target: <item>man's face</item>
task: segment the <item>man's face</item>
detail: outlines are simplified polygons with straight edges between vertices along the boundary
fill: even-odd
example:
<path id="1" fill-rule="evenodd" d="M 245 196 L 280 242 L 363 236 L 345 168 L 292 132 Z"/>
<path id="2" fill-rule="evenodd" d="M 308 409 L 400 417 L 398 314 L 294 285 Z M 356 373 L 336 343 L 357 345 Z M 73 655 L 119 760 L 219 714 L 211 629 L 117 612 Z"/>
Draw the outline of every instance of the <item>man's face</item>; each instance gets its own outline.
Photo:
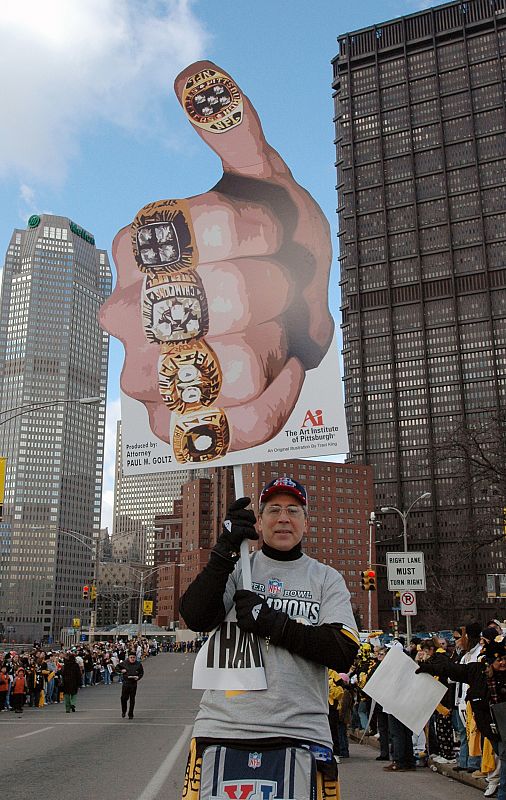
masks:
<path id="1" fill-rule="evenodd" d="M 307 520 L 303 507 L 294 495 L 287 493 L 277 493 L 269 498 L 258 521 L 259 529 L 266 544 L 278 550 L 287 552 L 300 543 L 307 529 Z"/>
<path id="2" fill-rule="evenodd" d="M 502 673 L 506 672 L 506 656 L 502 656 L 502 657 L 495 659 L 493 663 L 493 668 L 494 670 Z"/>
<path id="3" fill-rule="evenodd" d="M 134 663 L 136 659 L 136 658 L 135 654 L 131 654 L 130 656 L 129 654 L 129 659 L 131 663 Z"/>

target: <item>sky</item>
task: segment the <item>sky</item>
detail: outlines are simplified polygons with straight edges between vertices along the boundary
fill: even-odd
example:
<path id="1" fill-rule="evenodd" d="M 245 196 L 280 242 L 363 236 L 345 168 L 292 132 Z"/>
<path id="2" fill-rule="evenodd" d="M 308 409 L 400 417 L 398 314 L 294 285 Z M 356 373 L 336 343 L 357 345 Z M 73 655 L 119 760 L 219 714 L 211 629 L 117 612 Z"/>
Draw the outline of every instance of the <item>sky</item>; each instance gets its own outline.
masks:
<path id="1" fill-rule="evenodd" d="M 173 80 L 179 71 L 194 61 L 206 58 L 227 69 L 255 105 L 268 140 L 283 156 L 297 181 L 313 195 L 328 218 L 333 233 L 334 261 L 331 288 L 331 307 L 339 327 L 335 153 L 334 144 L 331 59 L 337 54 L 337 36 L 439 4 L 425 0 L 357 0 L 353 3 L 342 0 L 220 0 L 44 0 L 19 0 L 0 4 L 0 71 L 9 78 L 2 85 L 2 121 L 0 127 L 0 265 L 14 228 L 24 228 L 31 213 L 52 213 L 69 217 L 94 235 L 97 246 L 110 252 L 113 237 L 147 202 L 167 198 L 183 198 L 207 191 L 222 177 L 220 162 L 193 131 L 173 93 Z M 119 379 L 123 358 L 123 346 L 112 338 L 110 348 L 102 524 L 111 528 L 116 420 L 120 417 Z"/>

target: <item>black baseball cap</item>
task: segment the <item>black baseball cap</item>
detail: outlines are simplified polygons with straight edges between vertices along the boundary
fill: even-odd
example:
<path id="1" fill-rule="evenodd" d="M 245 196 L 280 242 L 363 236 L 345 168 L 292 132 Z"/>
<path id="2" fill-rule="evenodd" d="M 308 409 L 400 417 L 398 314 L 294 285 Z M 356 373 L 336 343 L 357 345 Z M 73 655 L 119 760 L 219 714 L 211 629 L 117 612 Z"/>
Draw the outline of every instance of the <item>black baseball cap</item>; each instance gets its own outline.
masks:
<path id="1" fill-rule="evenodd" d="M 259 500 L 260 503 L 264 503 L 271 495 L 278 493 L 286 493 L 294 495 L 302 505 L 307 506 L 307 493 L 305 487 L 297 481 L 292 478 L 287 476 L 283 476 L 272 480 L 262 489 Z"/>

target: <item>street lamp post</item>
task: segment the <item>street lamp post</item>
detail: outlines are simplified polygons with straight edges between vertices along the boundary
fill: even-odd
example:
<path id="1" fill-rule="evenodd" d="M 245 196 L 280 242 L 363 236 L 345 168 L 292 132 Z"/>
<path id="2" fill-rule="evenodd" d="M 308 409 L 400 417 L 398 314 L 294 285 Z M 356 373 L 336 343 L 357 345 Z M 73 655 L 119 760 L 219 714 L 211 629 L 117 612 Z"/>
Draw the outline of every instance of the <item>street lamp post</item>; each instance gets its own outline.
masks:
<path id="1" fill-rule="evenodd" d="M 0 425 L 3 425 L 12 420 L 20 416 L 51 407 L 64 404 L 77 403 L 83 405 L 96 405 L 102 402 L 102 398 L 97 396 L 90 397 L 63 399 L 59 399 L 42 403 L 30 403 L 0 411 L 0 415 L 9 414 L 14 411 L 18 412 L 4 419 L 0 419 Z"/>
<path id="2" fill-rule="evenodd" d="M 140 584 L 139 591 L 138 627 L 138 636 L 141 637 L 142 635 L 143 607 L 145 591 L 145 579 L 150 577 L 160 570 L 161 568 L 166 566 L 166 563 L 159 566 L 146 572 L 143 569 L 137 570 L 132 567 L 129 568 L 139 577 Z"/>
<path id="3" fill-rule="evenodd" d="M 385 513 L 393 511 L 397 513 L 401 518 L 403 523 L 403 536 L 404 552 L 408 553 L 407 523 L 409 514 L 415 505 L 422 500 L 427 499 L 431 496 L 431 492 L 425 492 L 414 500 L 406 511 L 401 511 L 398 507 L 390 506 L 382 507 L 380 512 Z M 408 647 L 411 640 L 411 620 L 408 614 L 405 618 L 406 622 L 406 643 Z"/>

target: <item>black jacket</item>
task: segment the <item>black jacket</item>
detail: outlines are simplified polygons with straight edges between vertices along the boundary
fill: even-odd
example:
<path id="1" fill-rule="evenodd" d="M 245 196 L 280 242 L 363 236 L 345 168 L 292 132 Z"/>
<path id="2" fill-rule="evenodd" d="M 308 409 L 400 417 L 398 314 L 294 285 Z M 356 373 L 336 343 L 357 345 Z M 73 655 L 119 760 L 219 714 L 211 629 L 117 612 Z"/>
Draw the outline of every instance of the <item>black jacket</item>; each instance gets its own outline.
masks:
<path id="1" fill-rule="evenodd" d="M 119 663 L 116 669 L 117 672 L 122 673 L 123 670 L 126 670 L 126 674 L 123 674 L 123 681 L 132 683 L 132 682 L 136 683 L 143 677 L 144 673 L 143 667 L 141 663 L 137 661 L 132 663 L 127 659 Z M 133 679 L 137 676 L 138 680 L 136 681 Z"/>

